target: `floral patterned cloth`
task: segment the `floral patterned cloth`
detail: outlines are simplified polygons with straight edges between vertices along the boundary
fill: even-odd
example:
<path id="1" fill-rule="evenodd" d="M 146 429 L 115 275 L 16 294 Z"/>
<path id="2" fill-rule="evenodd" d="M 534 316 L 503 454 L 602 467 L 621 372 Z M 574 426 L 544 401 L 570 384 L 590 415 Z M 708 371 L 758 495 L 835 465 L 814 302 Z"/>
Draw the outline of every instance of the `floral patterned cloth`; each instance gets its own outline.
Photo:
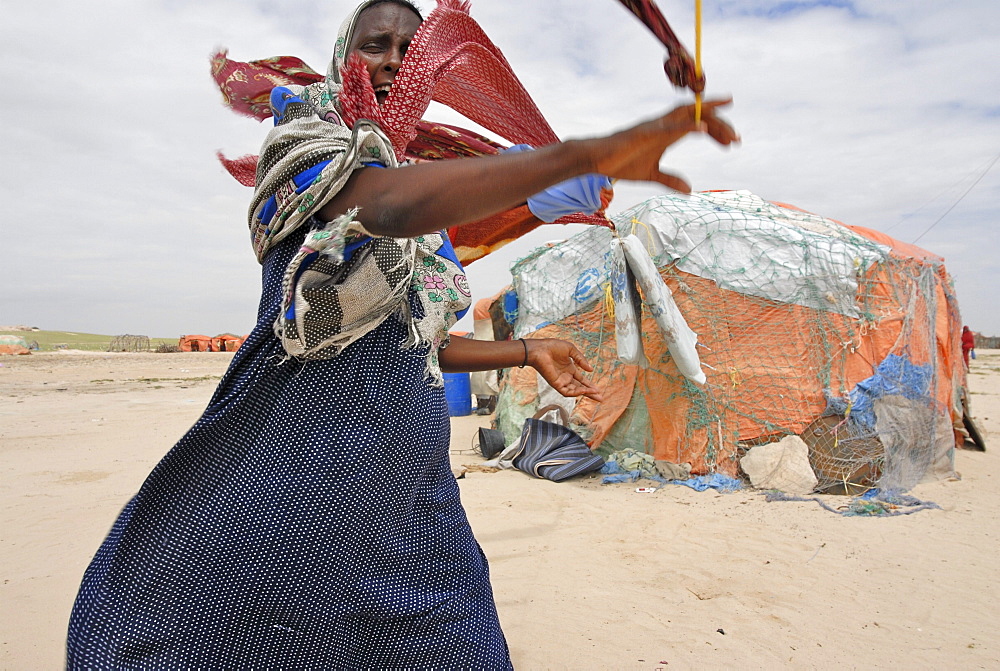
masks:
<path id="1" fill-rule="evenodd" d="M 250 209 L 250 226 L 258 259 L 262 261 L 273 246 L 308 222 L 316 222 L 316 212 L 342 188 L 354 170 L 364 167 L 398 168 L 398 141 L 390 141 L 379 126 L 364 118 L 345 123 L 340 95 L 345 86 L 355 91 L 354 110 L 377 107 L 369 76 L 359 62 L 343 68 L 343 45 L 349 43 L 354 24 L 360 14 L 372 1 L 361 3 L 339 30 L 337 55 L 326 80 L 305 86 L 276 87 L 270 93 L 270 106 L 275 125 L 265 140 L 257 167 L 255 196 Z M 415 270 L 411 277 L 380 276 L 378 300 L 373 300 L 368 311 L 352 322 L 348 333 L 331 333 L 345 346 L 376 328 L 397 306 L 409 328 L 404 348 L 428 347 L 426 374 L 436 386 L 442 383 L 437 351 L 448 343 L 448 330 L 472 303 L 466 275 L 444 232 L 411 239 L 393 239 L 404 258 L 413 258 Z M 298 305 L 295 282 L 300 276 L 298 263 L 319 254 L 330 264 L 345 262 L 344 249 L 375 237 L 364 225 L 365 212 L 356 212 L 315 228 L 285 273 L 286 309 L 275 323 L 275 330 L 290 355 L 305 357 L 336 356 L 344 347 L 319 347 L 308 350 L 287 346 L 295 341 L 288 332 L 302 333 L 290 327 L 288 308 L 292 307 L 301 320 L 311 311 L 319 311 L 322 305 Z M 422 306 L 419 318 L 409 313 L 402 289 L 404 284 L 413 288 Z M 357 102 L 363 92 L 371 99 L 363 105 Z M 320 336 L 312 341 L 326 343 L 331 339 Z"/>
<path id="2" fill-rule="evenodd" d="M 437 351 L 448 344 L 448 329 L 468 311 L 471 295 L 466 275 L 447 236 L 442 232 L 420 236 L 413 239 L 371 238 L 357 223 L 355 209 L 329 223 L 316 222 L 285 269 L 282 285 L 282 307 L 275 322 L 274 331 L 288 354 L 302 360 L 334 358 L 394 314 L 407 326 L 407 337 L 400 343 L 403 349 L 427 348 L 426 376 L 435 387 L 443 384 Z M 406 298 L 410 293 L 421 308 L 414 314 Z"/>

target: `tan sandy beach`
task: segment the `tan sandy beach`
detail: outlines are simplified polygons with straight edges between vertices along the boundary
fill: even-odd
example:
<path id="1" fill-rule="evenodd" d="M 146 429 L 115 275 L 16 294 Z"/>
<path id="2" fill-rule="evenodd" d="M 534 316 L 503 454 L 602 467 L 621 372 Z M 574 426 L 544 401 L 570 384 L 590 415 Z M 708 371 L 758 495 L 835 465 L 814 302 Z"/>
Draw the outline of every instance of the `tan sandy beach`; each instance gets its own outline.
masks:
<path id="1" fill-rule="evenodd" d="M 910 493 L 943 508 L 892 518 L 841 517 L 812 502 L 768 502 L 756 491 L 721 494 L 668 485 L 652 494 L 636 493 L 636 485 L 601 485 L 599 476 L 557 484 L 514 472 L 469 472 L 460 484 L 471 522 L 490 561 L 499 611 L 517 669 L 688 669 L 695 668 L 890 669 L 1000 669 L 1000 567 L 1000 351 L 983 351 L 971 368 L 972 409 L 991 449 L 985 453 L 958 450 L 955 465 L 962 478 L 919 485 Z M 0 665 L 5 669 L 58 669 L 62 666 L 65 626 L 80 577 L 117 513 L 156 462 L 199 415 L 233 354 L 103 354 L 66 351 L 0 358 L 0 466 L 2 470 Z M 490 419 L 471 416 L 453 419 L 452 460 L 457 465 L 481 462 L 471 449 L 473 434 Z M 846 504 L 844 497 L 822 497 L 833 506 Z"/>

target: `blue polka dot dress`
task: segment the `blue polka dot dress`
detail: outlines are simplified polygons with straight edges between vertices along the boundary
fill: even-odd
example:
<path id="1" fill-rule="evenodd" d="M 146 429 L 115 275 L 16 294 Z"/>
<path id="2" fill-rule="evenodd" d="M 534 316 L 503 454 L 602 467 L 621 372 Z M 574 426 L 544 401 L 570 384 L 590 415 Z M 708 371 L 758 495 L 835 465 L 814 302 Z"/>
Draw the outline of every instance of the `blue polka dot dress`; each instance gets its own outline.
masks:
<path id="1" fill-rule="evenodd" d="M 286 361 L 271 328 L 280 306 L 280 276 L 303 238 L 294 235 L 271 252 L 264 265 L 264 287 L 257 327 L 237 354 L 202 417 L 162 460 L 121 514 L 85 574 L 69 623 L 68 666 L 73 669 L 193 669 L 510 668 L 509 655 L 494 606 L 487 562 L 469 527 L 449 465 L 449 419 L 443 389 L 430 386 L 424 379 L 426 351 L 401 350 L 406 328 L 393 317 L 332 360 L 305 363 Z"/>

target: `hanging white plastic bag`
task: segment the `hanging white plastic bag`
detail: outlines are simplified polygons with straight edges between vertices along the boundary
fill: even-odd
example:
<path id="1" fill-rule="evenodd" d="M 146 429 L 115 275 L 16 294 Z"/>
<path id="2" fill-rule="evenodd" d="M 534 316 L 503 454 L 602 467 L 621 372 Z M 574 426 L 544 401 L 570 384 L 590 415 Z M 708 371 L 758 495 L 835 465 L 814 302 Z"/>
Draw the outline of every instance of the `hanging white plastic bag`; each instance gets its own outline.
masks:
<path id="1" fill-rule="evenodd" d="M 634 274 L 639 286 L 643 292 L 645 304 L 654 318 L 667 345 L 669 351 L 678 369 L 685 377 L 699 384 L 704 384 L 706 380 L 696 348 L 697 334 L 692 331 L 674 301 L 670 290 L 666 285 L 641 241 L 633 234 L 621 239 L 628 265 Z"/>
<path id="2" fill-rule="evenodd" d="M 618 358 L 624 363 L 633 365 L 646 366 L 647 362 L 643 348 L 641 336 L 641 301 L 635 286 L 635 278 L 628 265 L 621 240 L 616 237 L 611 240 L 610 270 L 609 279 L 614 307 L 615 330 Z"/>

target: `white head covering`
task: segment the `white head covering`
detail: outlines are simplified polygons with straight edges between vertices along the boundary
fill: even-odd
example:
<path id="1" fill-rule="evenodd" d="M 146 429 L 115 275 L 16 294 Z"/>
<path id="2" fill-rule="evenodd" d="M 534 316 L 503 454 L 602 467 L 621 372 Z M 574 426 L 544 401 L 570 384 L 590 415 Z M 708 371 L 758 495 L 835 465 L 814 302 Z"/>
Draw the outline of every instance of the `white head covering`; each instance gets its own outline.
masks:
<path id="1" fill-rule="evenodd" d="M 340 70 L 344 65 L 348 56 L 347 49 L 353 39 L 354 30 L 361 13 L 373 5 L 389 1 L 393 4 L 401 4 L 393 0 L 363 0 L 344 21 L 340 27 L 334 49 L 334 53 L 329 66 L 327 74 L 328 83 L 332 86 L 342 84 Z M 419 9 L 410 3 L 406 2 L 419 17 Z"/>

